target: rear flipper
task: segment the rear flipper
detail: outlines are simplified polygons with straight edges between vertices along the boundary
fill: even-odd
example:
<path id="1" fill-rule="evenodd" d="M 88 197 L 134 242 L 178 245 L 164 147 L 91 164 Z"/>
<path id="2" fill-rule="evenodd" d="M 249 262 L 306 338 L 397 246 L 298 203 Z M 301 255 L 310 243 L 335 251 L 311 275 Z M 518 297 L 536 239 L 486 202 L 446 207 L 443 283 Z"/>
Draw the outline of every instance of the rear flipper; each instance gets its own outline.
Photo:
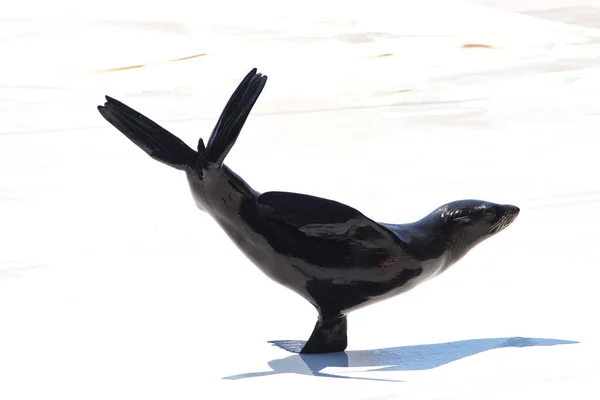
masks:
<path id="1" fill-rule="evenodd" d="M 254 67 L 240 83 L 223 110 L 205 148 L 203 141 L 199 140 L 197 153 L 178 138 L 145 116 L 115 99 L 106 95 L 106 103 L 102 106 L 98 106 L 99 113 L 110 123 L 154 159 L 165 164 L 177 169 L 184 170 L 188 167 L 198 167 L 202 165 L 212 164 L 220 167 L 237 138 L 266 83 L 267 77 L 260 74 Z"/>
<path id="2" fill-rule="evenodd" d="M 344 314 L 333 318 L 324 319 L 320 316 L 308 341 L 299 353 L 305 354 L 315 354 L 326 353 L 343 352 L 347 346 L 347 318 Z"/>
<path id="3" fill-rule="evenodd" d="M 257 73 L 257 69 L 253 68 L 240 83 L 228 101 L 221 114 L 215 126 L 207 144 L 206 153 L 204 158 L 204 162 L 220 167 L 237 139 L 251 111 L 262 91 L 267 81 L 267 76 Z"/>
<path id="4" fill-rule="evenodd" d="M 156 160 L 177 169 L 182 170 L 189 166 L 194 166 L 199 154 L 178 138 L 148 118 L 124 104 L 106 95 L 106 103 L 102 106 L 98 106 L 98 110 L 103 117 L 116 128 L 151 157 Z"/>

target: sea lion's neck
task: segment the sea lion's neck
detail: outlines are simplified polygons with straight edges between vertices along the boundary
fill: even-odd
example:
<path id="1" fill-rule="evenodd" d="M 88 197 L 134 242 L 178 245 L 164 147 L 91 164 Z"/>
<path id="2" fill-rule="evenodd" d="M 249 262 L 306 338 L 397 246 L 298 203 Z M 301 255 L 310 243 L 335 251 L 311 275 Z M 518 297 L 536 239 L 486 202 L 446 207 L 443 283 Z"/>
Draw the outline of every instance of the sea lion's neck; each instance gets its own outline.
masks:
<path id="1" fill-rule="evenodd" d="M 420 220 L 416 222 L 398 225 L 394 225 L 386 224 L 408 247 L 413 256 L 422 261 L 434 259 L 438 259 L 444 256 L 447 250 L 447 241 L 444 233 L 427 224 L 423 224 Z"/>
<path id="2" fill-rule="evenodd" d="M 413 256 L 422 261 L 439 260 L 440 266 L 445 269 L 463 257 L 469 249 L 461 236 L 451 231 L 449 226 L 437 217 L 430 215 L 416 222 L 399 225 L 387 225 L 408 247 Z"/>

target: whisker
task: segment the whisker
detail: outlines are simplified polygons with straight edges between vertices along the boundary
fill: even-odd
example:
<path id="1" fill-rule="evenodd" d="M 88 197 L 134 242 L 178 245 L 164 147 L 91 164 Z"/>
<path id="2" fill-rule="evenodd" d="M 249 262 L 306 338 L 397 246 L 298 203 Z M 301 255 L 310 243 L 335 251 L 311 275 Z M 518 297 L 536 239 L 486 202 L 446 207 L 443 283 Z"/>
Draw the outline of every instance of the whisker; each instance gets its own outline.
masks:
<path id="1" fill-rule="evenodd" d="M 514 219 L 514 218 L 513 214 L 506 214 L 501 216 L 499 220 L 494 224 L 492 226 L 490 229 L 490 233 L 497 233 L 501 231 L 511 224 Z"/>

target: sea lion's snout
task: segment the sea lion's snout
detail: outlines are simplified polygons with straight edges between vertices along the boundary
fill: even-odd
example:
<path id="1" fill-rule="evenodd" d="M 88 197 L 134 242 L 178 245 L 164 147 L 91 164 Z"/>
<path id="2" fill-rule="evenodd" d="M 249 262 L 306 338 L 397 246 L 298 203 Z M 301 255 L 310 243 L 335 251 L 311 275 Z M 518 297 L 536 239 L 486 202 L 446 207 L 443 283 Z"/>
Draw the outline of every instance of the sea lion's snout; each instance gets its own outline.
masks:
<path id="1" fill-rule="evenodd" d="M 504 205 L 499 207 L 501 212 L 499 213 L 499 217 L 496 222 L 492 225 L 490 229 L 490 233 L 494 234 L 499 232 L 504 229 L 514 221 L 520 212 L 519 208 L 513 205 Z"/>
<path id="2" fill-rule="evenodd" d="M 520 211 L 521 210 L 517 207 L 512 205 L 504 205 L 503 208 L 504 208 L 504 212 L 503 214 L 508 216 L 512 218 L 513 221 L 518 215 Z"/>

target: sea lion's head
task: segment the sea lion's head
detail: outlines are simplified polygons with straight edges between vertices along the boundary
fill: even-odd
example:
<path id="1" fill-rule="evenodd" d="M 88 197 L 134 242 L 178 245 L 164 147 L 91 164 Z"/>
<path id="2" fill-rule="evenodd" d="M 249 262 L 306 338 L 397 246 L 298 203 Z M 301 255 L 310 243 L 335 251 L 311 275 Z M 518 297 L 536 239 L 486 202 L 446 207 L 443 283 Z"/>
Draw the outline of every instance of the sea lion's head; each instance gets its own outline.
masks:
<path id="1" fill-rule="evenodd" d="M 446 241 L 446 248 L 452 255 L 453 262 L 460 259 L 477 244 L 505 229 L 515 220 L 519 213 L 519 208 L 513 205 L 502 205 L 480 200 L 461 200 L 449 203 L 439 208 L 433 214 L 437 220 L 435 224 L 443 230 Z"/>

